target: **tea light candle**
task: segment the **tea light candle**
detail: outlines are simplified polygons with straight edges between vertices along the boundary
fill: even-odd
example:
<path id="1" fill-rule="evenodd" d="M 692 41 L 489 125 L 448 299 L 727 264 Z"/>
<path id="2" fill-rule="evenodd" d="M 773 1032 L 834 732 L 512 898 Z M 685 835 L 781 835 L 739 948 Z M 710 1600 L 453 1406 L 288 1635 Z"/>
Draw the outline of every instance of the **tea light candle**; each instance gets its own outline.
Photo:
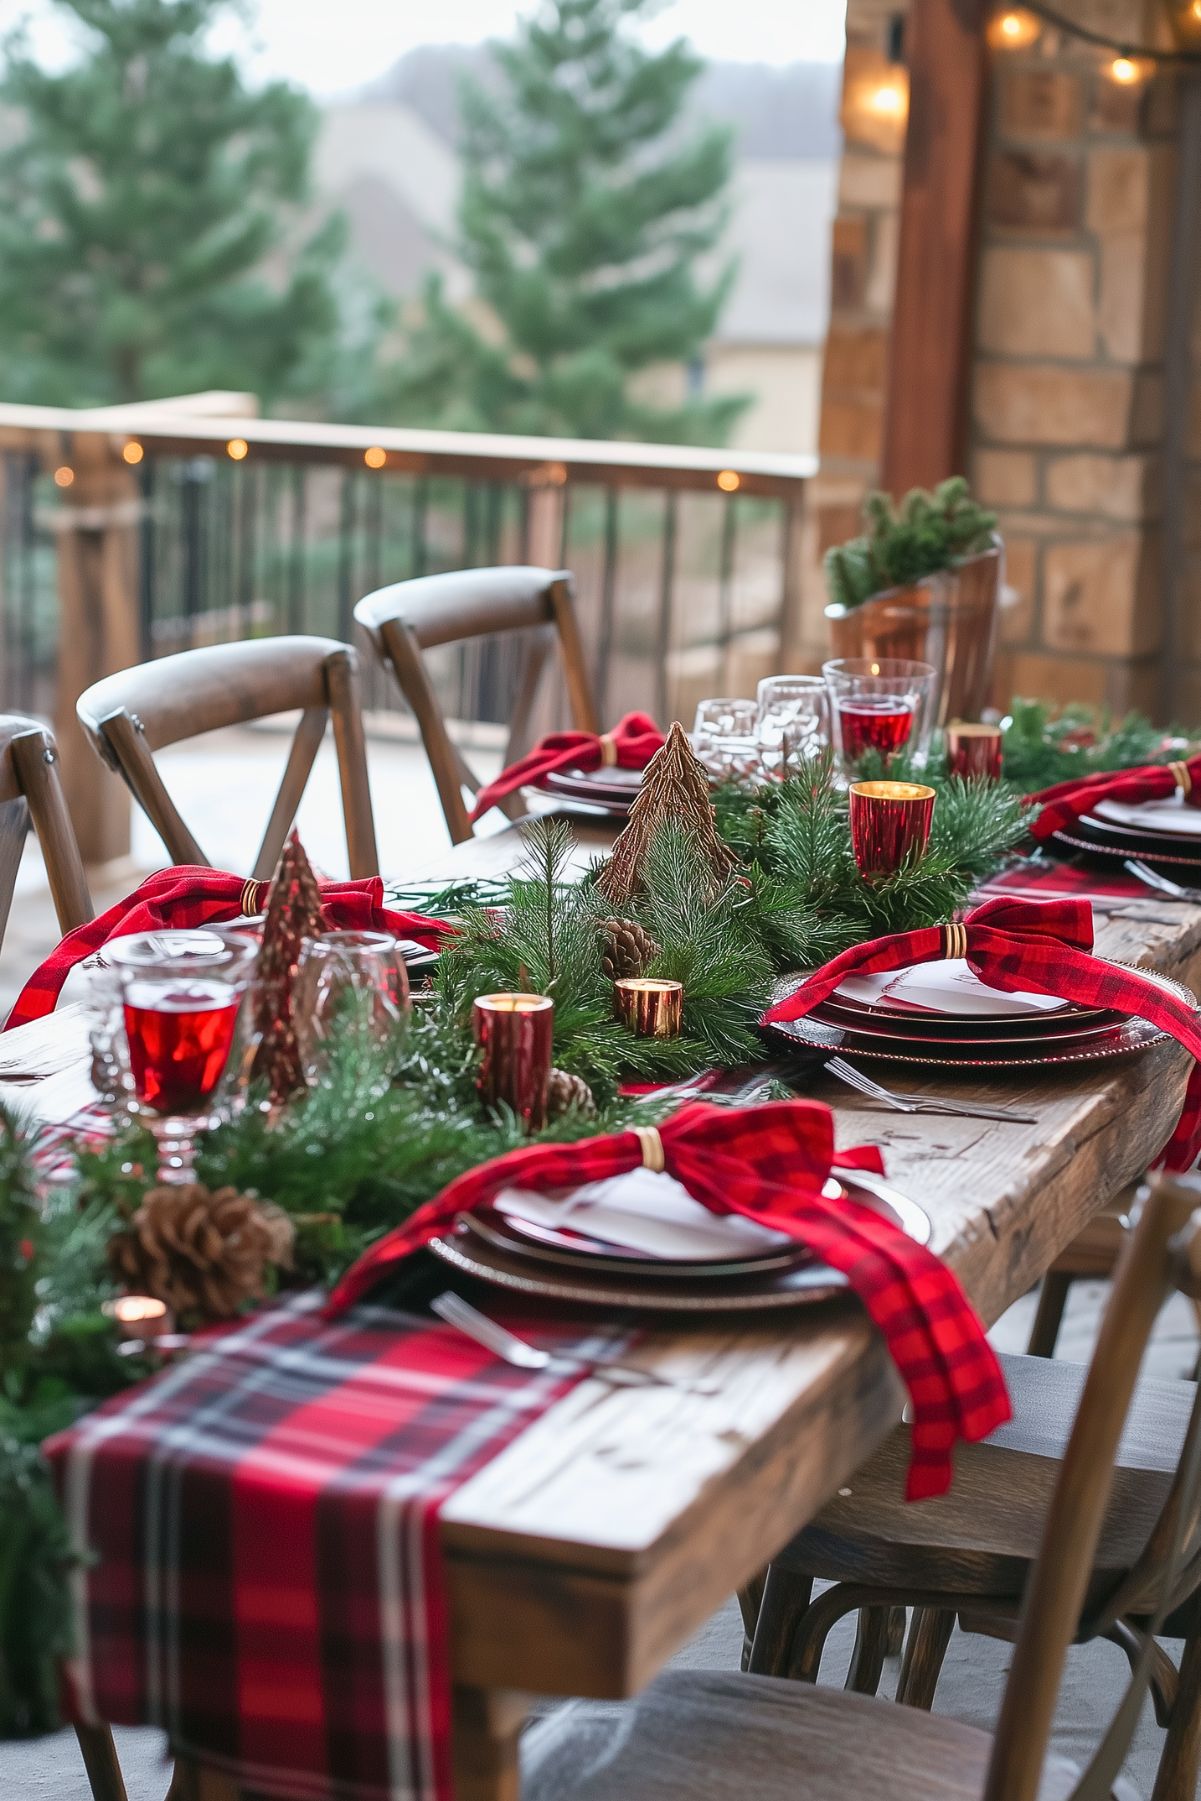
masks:
<path id="1" fill-rule="evenodd" d="M 545 1122 L 547 1085 L 552 1059 L 554 1003 L 549 997 L 523 993 L 499 993 L 478 997 L 473 1004 L 474 1037 L 482 1055 L 476 1084 L 482 1099 L 490 1106 L 507 1105 L 534 1131 Z"/>
<path id="2" fill-rule="evenodd" d="M 907 782 L 869 781 L 852 784 L 850 791 L 850 824 L 853 853 L 861 874 L 868 883 L 895 873 L 906 859 L 920 857 L 928 844 L 936 791 L 926 786 Z"/>
<path id="3" fill-rule="evenodd" d="M 681 982 L 654 978 L 623 978 L 614 983 L 615 1003 L 619 1017 L 639 1036 L 673 1038 L 682 1031 L 684 990 Z"/>
<path id="4" fill-rule="evenodd" d="M 125 1295 L 103 1303 L 102 1312 L 118 1326 L 121 1337 L 126 1340 L 137 1340 L 148 1343 L 173 1330 L 173 1321 L 170 1311 L 164 1302 L 154 1297 L 141 1295 Z"/>
<path id="5" fill-rule="evenodd" d="M 965 779 L 978 778 L 998 781 L 1002 772 L 1002 735 L 1000 726 L 956 721 L 948 724 L 945 731 L 946 753 L 948 773 Z"/>

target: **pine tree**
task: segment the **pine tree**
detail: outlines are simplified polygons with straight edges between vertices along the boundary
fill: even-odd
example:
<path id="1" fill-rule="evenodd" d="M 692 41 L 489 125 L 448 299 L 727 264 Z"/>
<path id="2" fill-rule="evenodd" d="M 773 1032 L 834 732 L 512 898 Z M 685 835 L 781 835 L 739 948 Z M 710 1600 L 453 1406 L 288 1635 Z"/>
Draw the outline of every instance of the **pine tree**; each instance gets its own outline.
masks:
<path id="1" fill-rule="evenodd" d="M 456 248 L 491 316 L 483 325 L 451 307 L 437 279 L 426 290 L 423 322 L 413 333 L 405 418 L 467 429 L 708 442 L 721 440 L 745 403 L 740 397 L 692 398 L 675 407 L 656 405 L 634 381 L 643 370 L 693 361 L 715 329 L 735 271 L 728 261 L 710 277 L 697 268 L 721 243 L 731 159 L 730 134 L 718 127 L 682 132 L 679 116 L 701 65 L 682 40 L 659 53 L 642 48 L 628 29 L 656 0 L 548 0 L 520 26 L 515 42 L 495 48 L 501 80 L 494 87 L 468 82 L 463 88 L 464 172 Z"/>
<path id="2" fill-rule="evenodd" d="M 232 0 L 52 0 L 82 31 L 79 55 L 63 71 L 41 68 L 19 32 L 8 39 L 0 102 L 17 132 L 0 158 L 0 389 L 5 399 L 74 405 L 118 402 L 213 387 L 240 387 L 264 396 L 319 392 L 325 358 L 336 358 L 339 322 L 332 278 L 344 239 L 342 221 L 333 217 L 302 238 L 297 211 L 308 199 L 308 167 L 316 116 L 309 100 L 282 82 L 251 89 L 232 60 L 209 53 L 205 39 Z"/>

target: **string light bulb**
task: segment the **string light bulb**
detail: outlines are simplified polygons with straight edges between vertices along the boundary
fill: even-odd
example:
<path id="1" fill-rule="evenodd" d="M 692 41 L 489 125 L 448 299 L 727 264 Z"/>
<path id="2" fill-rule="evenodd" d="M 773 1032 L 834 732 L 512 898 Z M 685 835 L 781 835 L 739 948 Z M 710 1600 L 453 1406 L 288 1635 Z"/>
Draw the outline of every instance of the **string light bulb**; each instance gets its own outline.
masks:
<path id="1" fill-rule="evenodd" d="M 1147 73 L 1145 65 L 1136 59 L 1121 53 L 1113 59 L 1109 66 L 1108 74 L 1114 83 L 1121 86 L 1133 86 L 1141 82 Z"/>
<path id="2" fill-rule="evenodd" d="M 370 446 L 364 450 L 363 461 L 367 467 L 374 470 L 383 468 L 387 461 L 387 454 L 381 446 Z"/>
<path id="3" fill-rule="evenodd" d="M 901 67 L 892 67 L 868 90 L 864 98 L 864 104 L 869 111 L 881 119 L 903 120 L 908 113 L 909 91 L 907 72 Z"/>
<path id="4" fill-rule="evenodd" d="M 1041 31 L 1041 24 L 1037 17 L 1025 7 L 1006 7 L 993 17 L 989 29 L 989 37 L 994 46 L 1009 50 L 1025 49 L 1037 40 Z"/>
<path id="5" fill-rule="evenodd" d="M 141 443 L 135 440 L 128 440 L 122 448 L 122 456 L 127 465 L 135 466 L 141 463 L 144 457 L 144 448 Z"/>
<path id="6" fill-rule="evenodd" d="M 244 460 L 249 455 L 249 444 L 244 438 L 233 438 L 226 443 L 227 454 L 231 460 L 238 461 Z"/>
<path id="7" fill-rule="evenodd" d="M 723 469 L 717 473 L 715 478 L 717 487 L 722 491 L 728 493 L 736 492 L 741 487 L 741 476 L 737 471 L 730 469 Z"/>

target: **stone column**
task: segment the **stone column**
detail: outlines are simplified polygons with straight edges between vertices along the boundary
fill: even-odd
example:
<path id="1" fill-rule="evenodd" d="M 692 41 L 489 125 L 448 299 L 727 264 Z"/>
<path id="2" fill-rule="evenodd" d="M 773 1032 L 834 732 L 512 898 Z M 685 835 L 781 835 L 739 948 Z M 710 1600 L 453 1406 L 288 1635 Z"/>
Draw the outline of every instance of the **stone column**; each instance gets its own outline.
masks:
<path id="1" fill-rule="evenodd" d="M 1165 385 L 1179 135 L 1177 76 L 1153 71 L 1132 86 L 1114 82 L 1105 53 L 1046 26 L 1027 49 L 992 51 L 979 206 L 968 472 L 982 499 L 997 509 L 1007 545 L 1013 604 L 1006 611 L 994 698 L 1003 703 L 1017 693 L 1159 710 L 1164 655 L 1163 528 Z M 900 137 L 853 102 L 865 70 L 878 67 L 896 9 L 873 0 L 850 0 L 843 118 L 847 135 L 832 253 L 833 287 L 820 436 L 822 475 L 815 487 L 816 550 L 854 533 L 861 494 L 877 478 L 900 187 Z M 1150 0 L 1075 0 L 1078 22 L 1129 42 L 1165 42 L 1162 10 Z M 1195 714 L 1201 713 L 1201 532 L 1194 522 L 1177 617 L 1193 621 Z M 1189 449 L 1196 463 L 1182 513 L 1201 511 L 1201 403 L 1197 399 Z M 1201 362 L 1201 306 L 1194 353 Z"/>
<path id="2" fill-rule="evenodd" d="M 999 511 L 1017 605 L 1007 613 L 997 687 L 1001 699 L 1020 692 L 1157 711 L 1162 619 L 1161 508 L 1165 341 L 1176 164 L 1174 75 L 1163 72 L 1126 87 L 1114 81 L 1103 55 L 1049 28 L 1026 52 L 995 52 L 982 194 L 970 473 L 982 499 Z M 1078 0 L 1079 22 L 1141 41 L 1155 26 L 1141 0 Z"/>

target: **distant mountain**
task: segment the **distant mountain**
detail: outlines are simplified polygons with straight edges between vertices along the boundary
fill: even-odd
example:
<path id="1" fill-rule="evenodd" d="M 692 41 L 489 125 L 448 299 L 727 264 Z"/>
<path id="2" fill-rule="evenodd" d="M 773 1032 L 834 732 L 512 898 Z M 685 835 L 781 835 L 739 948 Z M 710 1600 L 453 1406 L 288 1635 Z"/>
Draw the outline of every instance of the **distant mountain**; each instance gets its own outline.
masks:
<path id="1" fill-rule="evenodd" d="M 740 157 L 770 160 L 831 160 L 839 151 L 838 108 L 842 69 L 830 63 L 796 63 L 784 66 L 720 62 L 707 65 L 693 91 L 689 109 L 694 117 L 720 121 L 734 128 Z M 421 118 L 428 127 L 452 147 L 458 143 L 458 83 L 466 73 L 486 83 L 495 76 L 491 49 L 485 46 L 425 46 L 409 52 L 363 94 L 366 99 L 402 102 Z"/>

